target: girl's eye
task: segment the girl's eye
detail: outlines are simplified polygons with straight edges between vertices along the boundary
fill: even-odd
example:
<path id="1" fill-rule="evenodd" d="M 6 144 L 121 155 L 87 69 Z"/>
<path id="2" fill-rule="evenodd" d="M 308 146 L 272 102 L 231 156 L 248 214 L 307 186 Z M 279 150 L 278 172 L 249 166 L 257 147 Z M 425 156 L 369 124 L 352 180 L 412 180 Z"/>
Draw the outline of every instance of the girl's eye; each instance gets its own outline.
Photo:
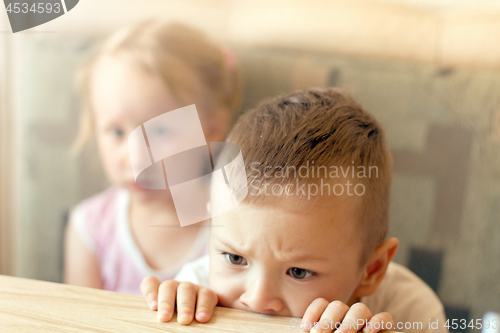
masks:
<path id="1" fill-rule="evenodd" d="M 246 259 L 241 256 L 233 254 L 228 253 L 224 253 L 227 259 L 231 264 L 236 265 L 246 265 L 247 263 Z"/>
<path id="2" fill-rule="evenodd" d="M 118 128 L 113 128 L 115 129 L 111 129 L 111 134 L 115 137 L 119 138 L 123 136 L 124 135 L 124 131 L 123 130 Z"/>
<path id="3" fill-rule="evenodd" d="M 167 135 L 169 132 L 169 130 L 165 128 L 157 128 L 157 130 L 156 128 L 154 132 L 155 134 L 156 135 Z"/>
<path id="4" fill-rule="evenodd" d="M 288 274 L 292 276 L 293 278 L 298 279 L 304 279 L 315 275 L 314 273 L 308 270 L 295 267 L 288 269 Z"/>

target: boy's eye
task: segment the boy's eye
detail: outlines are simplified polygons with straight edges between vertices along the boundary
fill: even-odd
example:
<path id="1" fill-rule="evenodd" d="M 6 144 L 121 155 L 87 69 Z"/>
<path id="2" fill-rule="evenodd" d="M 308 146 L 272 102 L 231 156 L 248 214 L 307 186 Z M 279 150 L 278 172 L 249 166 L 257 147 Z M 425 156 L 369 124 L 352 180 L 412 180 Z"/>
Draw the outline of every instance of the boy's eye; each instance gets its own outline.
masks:
<path id="1" fill-rule="evenodd" d="M 231 264 L 238 265 L 246 265 L 247 263 L 246 259 L 241 256 L 229 253 L 225 253 L 225 255 L 227 259 Z"/>
<path id="2" fill-rule="evenodd" d="M 288 269 L 288 274 L 292 276 L 293 278 L 298 279 L 304 279 L 314 275 L 314 273 L 308 270 L 295 267 Z"/>

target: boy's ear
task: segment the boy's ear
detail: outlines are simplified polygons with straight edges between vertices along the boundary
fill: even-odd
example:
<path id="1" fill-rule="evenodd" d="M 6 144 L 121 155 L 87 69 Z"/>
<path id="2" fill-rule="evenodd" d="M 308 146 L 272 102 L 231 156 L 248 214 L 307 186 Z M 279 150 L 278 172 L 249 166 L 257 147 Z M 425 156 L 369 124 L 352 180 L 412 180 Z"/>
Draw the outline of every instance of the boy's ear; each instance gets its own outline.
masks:
<path id="1" fill-rule="evenodd" d="M 399 243 L 398 239 L 394 237 L 388 239 L 373 252 L 364 268 L 363 276 L 358 286 L 355 290 L 353 295 L 358 298 L 370 295 L 376 290 L 385 275 L 388 265 L 396 253 Z"/>

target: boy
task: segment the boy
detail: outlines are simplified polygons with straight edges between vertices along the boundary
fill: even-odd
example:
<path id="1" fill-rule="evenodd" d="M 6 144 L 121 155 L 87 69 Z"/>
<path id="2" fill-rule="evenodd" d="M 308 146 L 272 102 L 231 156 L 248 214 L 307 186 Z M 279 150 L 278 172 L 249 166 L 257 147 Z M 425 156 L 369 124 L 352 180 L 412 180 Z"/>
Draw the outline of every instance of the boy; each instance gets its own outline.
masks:
<path id="1" fill-rule="evenodd" d="M 407 332 L 429 332 L 429 323 L 439 322 L 439 332 L 445 332 L 443 307 L 431 289 L 404 267 L 390 263 L 399 245 L 396 237 L 385 240 L 388 230 L 392 161 L 381 126 L 354 101 L 333 89 L 310 89 L 266 101 L 241 117 L 226 140 L 240 146 L 243 153 L 249 192 L 244 201 L 234 208 L 212 219 L 209 260 L 205 257 L 185 266 L 175 280 L 161 282 L 151 276 L 142 280 L 141 289 L 151 308 L 157 310 L 160 321 L 170 321 L 177 303 L 178 321 L 188 325 L 194 318 L 200 322 L 208 322 L 216 305 L 269 314 L 302 317 L 302 321 L 291 322 L 291 327 L 305 330 L 331 332 L 337 329 L 344 332 L 356 332 L 363 328 L 365 332 L 375 332 L 385 329 L 403 330 Z"/>

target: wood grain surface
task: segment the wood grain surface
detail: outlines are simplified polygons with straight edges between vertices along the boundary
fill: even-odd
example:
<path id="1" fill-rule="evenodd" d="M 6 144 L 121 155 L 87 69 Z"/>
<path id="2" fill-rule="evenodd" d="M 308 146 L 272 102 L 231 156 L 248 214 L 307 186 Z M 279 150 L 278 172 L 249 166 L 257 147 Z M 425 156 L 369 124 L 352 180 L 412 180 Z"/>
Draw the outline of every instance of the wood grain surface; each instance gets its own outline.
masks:
<path id="1" fill-rule="evenodd" d="M 290 321 L 293 318 L 258 314 L 239 310 L 219 307 L 215 309 L 214 317 L 207 324 L 194 323 L 187 326 L 179 325 L 175 319 L 168 323 L 157 322 L 155 311 L 151 311 L 142 297 L 94 289 L 0 275 L 0 332 L 139 332 L 257 332 L 261 333 L 272 332 L 300 332 L 300 330 L 291 328 Z"/>

